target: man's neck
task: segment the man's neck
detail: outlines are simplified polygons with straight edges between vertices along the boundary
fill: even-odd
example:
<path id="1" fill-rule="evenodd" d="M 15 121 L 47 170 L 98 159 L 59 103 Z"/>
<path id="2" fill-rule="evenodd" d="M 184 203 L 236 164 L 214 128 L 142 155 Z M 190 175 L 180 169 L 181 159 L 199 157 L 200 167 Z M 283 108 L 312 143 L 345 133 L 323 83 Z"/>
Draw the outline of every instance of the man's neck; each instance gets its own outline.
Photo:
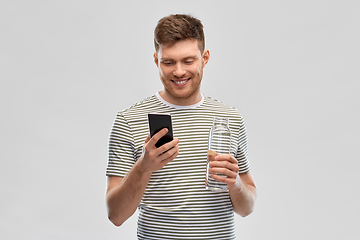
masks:
<path id="1" fill-rule="evenodd" d="M 178 98 L 174 97 L 167 93 L 165 92 L 167 91 L 163 90 L 159 92 L 159 96 L 160 95 L 162 99 L 171 104 L 181 106 L 189 106 L 194 105 L 202 101 L 203 97 L 203 96 L 200 91 L 187 98 Z"/>

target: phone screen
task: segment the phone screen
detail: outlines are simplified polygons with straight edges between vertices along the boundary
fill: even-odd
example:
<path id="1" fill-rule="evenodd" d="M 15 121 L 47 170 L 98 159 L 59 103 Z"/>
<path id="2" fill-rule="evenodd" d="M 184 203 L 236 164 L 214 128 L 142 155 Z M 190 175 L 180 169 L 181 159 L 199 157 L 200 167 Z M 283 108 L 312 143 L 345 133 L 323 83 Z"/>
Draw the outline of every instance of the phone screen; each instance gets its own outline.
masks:
<path id="1" fill-rule="evenodd" d="M 166 135 L 159 139 L 155 146 L 158 147 L 162 146 L 164 144 L 173 140 L 173 135 L 172 124 L 171 115 L 169 114 L 163 114 L 152 113 L 148 114 L 149 127 L 150 131 L 150 135 L 151 137 L 164 128 L 166 128 L 169 130 L 166 134 Z"/>

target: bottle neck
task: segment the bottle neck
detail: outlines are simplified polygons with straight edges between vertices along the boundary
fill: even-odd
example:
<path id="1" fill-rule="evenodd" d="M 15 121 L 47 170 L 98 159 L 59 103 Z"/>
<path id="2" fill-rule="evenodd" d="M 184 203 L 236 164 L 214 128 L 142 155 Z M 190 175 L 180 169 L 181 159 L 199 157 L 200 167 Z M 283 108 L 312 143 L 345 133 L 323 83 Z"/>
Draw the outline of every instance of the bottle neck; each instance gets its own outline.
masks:
<path id="1" fill-rule="evenodd" d="M 227 127 L 229 123 L 229 119 L 228 118 L 214 117 L 213 121 L 213 125 L 219 125 Z"/>

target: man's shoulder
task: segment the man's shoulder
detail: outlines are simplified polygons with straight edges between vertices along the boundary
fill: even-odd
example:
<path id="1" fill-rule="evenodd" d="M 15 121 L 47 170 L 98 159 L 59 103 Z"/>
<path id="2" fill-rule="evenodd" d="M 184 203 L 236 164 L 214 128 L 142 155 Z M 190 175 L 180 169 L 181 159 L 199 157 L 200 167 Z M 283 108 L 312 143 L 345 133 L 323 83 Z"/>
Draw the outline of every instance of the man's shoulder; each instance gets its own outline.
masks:
<path id="1" fill-rule="evenodd" d="M 154 95 L 147 97 L 142 100 L 137 102 L 119 112 L 122 114 L 128 114 L 135 113 L 139 114 L 139 113 L 144 111 L 147 112 L 152 108 L 156 107 L 158 104 L 159 106 L 159 102 L 155 94 Z"/>
<path id="2" fill-rule="evenodd" d="M 219 100 L 209 96 L 204 96 L 205 100 L 206 101 L 204 101 L 207 107 L 224 111 L 231 113 L 231 114 L 240 115 L 239 110 L 234 107 L 228 105 Z"/>
<path id="3" fill-rule="evenodd" d="M 137 102 L 130 106 L 120 111 L 118 111 L 115 122 L 117 122 L 127 126 L 129 125 L 133 126 L 134 125 L 139 125 L 147 124 L 148 113 L 150 112 L 154 112 L 156 110 L 153 110 L 159 107 L 159 101 L 156 96 L 157 95 L 152 95 L 138 102 Z"/>

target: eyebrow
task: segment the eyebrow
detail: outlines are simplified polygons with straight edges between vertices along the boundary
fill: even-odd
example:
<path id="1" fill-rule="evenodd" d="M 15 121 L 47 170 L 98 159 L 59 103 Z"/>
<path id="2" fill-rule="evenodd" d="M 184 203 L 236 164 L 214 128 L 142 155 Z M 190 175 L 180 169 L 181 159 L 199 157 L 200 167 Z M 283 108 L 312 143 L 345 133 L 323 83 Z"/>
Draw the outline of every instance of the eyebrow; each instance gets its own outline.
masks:
<path id="1" fill-rule="evenodd" d="M 192 58 L 190 59 L 198 59 L 198 56 L 194 55 L 189 55 L 191 56 L 188 56 L 182 59 L 183 60 Z M 160 61 L 174 61 L 174 59 L 170 58 L 161 58 Z"/>

